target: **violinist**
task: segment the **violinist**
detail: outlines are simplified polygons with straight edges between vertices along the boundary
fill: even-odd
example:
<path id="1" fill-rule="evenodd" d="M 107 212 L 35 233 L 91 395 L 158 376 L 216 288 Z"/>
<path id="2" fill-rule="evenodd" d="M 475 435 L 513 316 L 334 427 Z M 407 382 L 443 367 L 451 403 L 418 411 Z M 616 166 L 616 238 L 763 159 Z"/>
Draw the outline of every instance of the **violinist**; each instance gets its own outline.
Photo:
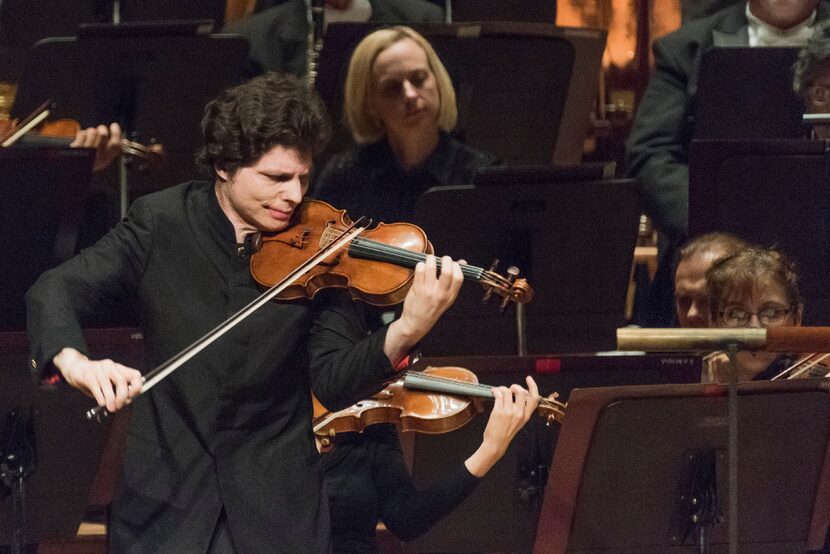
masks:
<path id="1" fill-rule="evenodd" d="M 533 414 L 539 402 L 538 388 L 531 377 L 527 377 L 527 390 L 517 384 L 493 388 L 494 403 L 479 447 L 461 463 L 447 468 L 445 473 L 426 488 L 419 490 L 414 483 L 405 462 L 396 430 L 390 423 L 367 426 L 362 433 L 342 433 L 335 436 L 333 448 L 323 454 L 326 488 L 330 502 L 333 550 L 335 554 L 377 552 L 376 528 L 379 520 L 398 538 L 405 541 L 417 538 L 450 513 L 473 492 L 479 482 L 505 453 L 511 441 Z"/>
<path id="2" fill-rule="evenodd" d="M 267 74 L 221 93 L 206 106 L 202 126 L 204 144 L 196 159 L 213 180 L 188 182 L 137 199 L 125 220 L 93 246 L 57 268 L 46 272 L 27 294 L 28 330 L 33 347 L 32 366 L 43 378 L 63 379 L 114 412 L 130 403 L 132 411 L 120 477 L 112 507 L 110 542 L 113 552 L 268 553 L 325 552 L 329 550 L 329 514 L 311 428 L 312 408 L 309 390 L 330 407 L 346 407 L 396 374 L 396 367 L 454 300 L 463 278 L 458 264 L 445 257 L 439 274 L 433 257 L 418 266 L 400 318 L 368 337 L 353 302 L 343 294 L 321 292 L 311 301 L 269 302 L 144 395 L 139 371 L 112 360 L 89 359 L 80 324 L 108 301 L 136 300 L 140 313 L 149 363 L 156 365 L 176 354 L 261 293 L 249 272 L 253 232 L 287 229 L 307 187 L 313 158 L 324 146 L 329 127 L 320 100 L 298 79 Z"/>
<path id="3" fill-rule="evenodd" d="M 446 69 L 427 40 L 411 28 L 398 26 L 369 33 L 357 46 L 351 58 L 345 86 L 344 111 L 357 147 L 330 160 L 316 184 L 315 196 L 345 209 L 354 216 L 368 215 L 377 221 L 410 221 L 418 197 L 430 187 L 471 184 L 476 171 L 492 162 L 488 156 L 455 140 L 448 134 L 456 127 L 457 111 L 454 89 Z M 339 434 L 333 449 L 322 456 L 331 510 L 334 553 L 377 551 L 375 529 L 379 520 L 402 541 L 420 536 L 455 508 L 473 491 L 477 483 L 503 455 L 513 437 L 523 427 L 538 403 L 539 394 L 534 382 L 528 377 L 528 390 L 518 385 L 495 389 L 498 395 L 479 449 L 461 464 L 447 468 L 447 473 L 425 490 L 416 490 L 404 461 L 396 429 L 390 424 L 372 425 L 360 433 Z M 377 329 L 390 314 L 366 308 L 369 329 Z"/>
<path id="4" fill-rule="evenodd" d="M 733 328 L 787 326 L 801 326 L 803 303 L 798 289 L 797 276 L 792 263 L 778 250 L 750 247 L 716 262 L 706 273 L 707 286 L 710 308 L 710 327 Z M 770 379 L 792 364 L 793 357 L 788 354 L 757 351 L 741 351 L 737 353 L 738 381 Z M 710 357 L 704 370 L 703 382 L 727 382 L 729 375 L 728 359 L 723 353 Z"/>

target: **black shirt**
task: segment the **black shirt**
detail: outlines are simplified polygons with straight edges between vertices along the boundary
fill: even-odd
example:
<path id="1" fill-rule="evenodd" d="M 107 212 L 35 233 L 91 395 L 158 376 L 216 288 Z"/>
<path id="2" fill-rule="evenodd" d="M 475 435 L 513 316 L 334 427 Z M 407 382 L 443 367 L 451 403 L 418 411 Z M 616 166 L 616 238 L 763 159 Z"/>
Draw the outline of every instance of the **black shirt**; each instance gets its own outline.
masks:
<path id="1" fill-rule="evenodd" d="M 462 144 L 445 133 L 441 133 L 436 149 L 423 165 L 417 168 L 406 170 L 399 165 L 386 139 L 374 143 L 360 146 L 332 158 L 316 180 L 315 197 L 325 201 L 340 209 L 345 209 L 353 220 L 361 216 L 371 217 L 375 223 L 381 221 L 389 223 L 400 221 L 408 221 L 411 217 L 418 199 L 429 187 L 470 185 L 479 169 L 492 165 L 493 159 L 483 153 Z"/>

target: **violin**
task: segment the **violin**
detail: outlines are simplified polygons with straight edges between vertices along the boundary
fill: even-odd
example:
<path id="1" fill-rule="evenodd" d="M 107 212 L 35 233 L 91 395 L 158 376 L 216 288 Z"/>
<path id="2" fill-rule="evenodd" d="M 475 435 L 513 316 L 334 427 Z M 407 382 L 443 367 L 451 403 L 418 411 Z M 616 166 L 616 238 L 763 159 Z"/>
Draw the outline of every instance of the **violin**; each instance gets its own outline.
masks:
<path id="1" fill-rule="evenodd" d="M 771 380 L 784 379 L 811 378 L 822 378 L 830 376 L 830 366 L 828 360 L 830 353 L 811 353 L 804 354 L 790 366 L 771 378 Z"/>
<path id="2" fill-rule="evenodd" d="M 33 143 L 46 146 L 69 146 L 81 130 L 80 123 L 72 119 L 60 119 L 46 122 L 50 112 L 51 101 L 46 101 L 18 124 L 17 120 L 0 120 L 0 147 L 9 147 L 19 143 Z M 154 143 L 149 145 L 144 145 L 138 142 L 122 139 L 120 145 L 122 154 L 134 157 L 150 165 L 157 165 L 164 159 L 164 145 Z"/>
<path id="3" fill-rule="evenodd" d="M 422 229 L 410 223 L 380 223 L 376 228 L 365 231 L 348 245 L 348 249 L 340 250 L 320 264 L 304 278 L 282 292 L 277 298 L 285 300 L 313 298 L 319 290 L 331 287 L 348 289 L 353 298 L 378 306 L 390 306 L 403 302 L 413 276 L 412 269 L 428 255 L 433 253 L 433 249 Z M 262 233 L 255 241 L 255 252 L 251 259 L 251 274 L 260 285 L 269 286 L 285 277 L 291 268 L 306 260 L 311 254 L 340 237 L 345 229 L 354 224 L 345 213 L 320 200 L 305 200 L 296 210 L 294 223 L 284 230 L 276 233 Z M 505 309 L 510 302 L 527 303 L 533 298 L 533 290 L 525 279 L 518 278 L 519 270 L 514 267 L 508 268 L 508 276 L 504 277 L 493 271 L 462 263 L 461 270 L 465 279 L 479 283 L 485 288 L 485 303 L 494 294 L 502 298 L 501 309 Z"/>
<path id="4" fill-rule="evenodd" d="M 481 409 L 480 399 L 493 398 L 492 387 L 478 383 L 477 375 L 465 368 L 448 366 L 444 367 L 428 367 L 422 371 L 409 371 L 371 398 L 361 401 L 346 409 L 331 413 L 316 401 L 313 425 L 314 432 L 324 448 L 331 445 L 331 439 L 339 433 L 348 432 L 362 432 L 365 427 L 380 423 L 395 423 L 400 425 L 402 431 L 411 431 L 430 434 L 439 434 L 454 431 L 469 422 Z M 555 393 L 540 399 L 536 413 L 546 418 L 548 424 L 564 421 L 566 404 L 556 400 L 559 393 Z"/>

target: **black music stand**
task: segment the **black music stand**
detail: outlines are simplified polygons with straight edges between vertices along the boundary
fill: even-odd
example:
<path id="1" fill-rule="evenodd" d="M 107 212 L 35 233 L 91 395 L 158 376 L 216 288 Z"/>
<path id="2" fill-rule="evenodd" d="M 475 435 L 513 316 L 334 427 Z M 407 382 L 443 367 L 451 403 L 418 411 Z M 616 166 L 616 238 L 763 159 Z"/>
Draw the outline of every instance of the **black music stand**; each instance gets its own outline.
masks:
<path id="1" fill-rule="evenodd" d="M 598 78 L 606 33 L 599 30 L 559 28 L 543 23 L 486 22 L 473 24 L 447 24 L 411 25 L 430 41 L 453 79 L 459 107 L 459 121 L 456 131 L 467 144 L 513 164 L 579 163 L 582 157 L 583 141 L 590 124 L 590 113 L 597 95 Z M 349 59 L 357 43 L 367 34 L 378 27 L 374 24 L 338 23 L 329 26 L 320 58 L 316 86 L 334 121 L 342 121 L 343 89 Z M 341 128 L 340 148 L 350 140 Z"/>
<path id="2" fill-rule="evenodd" d="M 194 178 L 196 174 L 192 156 L 201 144 L 200 122 L 205 104 L 225 88 L 240 82 L 247 54 L 247 42 L 239 36 L 202 34 L 204 26 L 160 23 L 153 24 L 89 27 L 82 38 L 50 38 L 38 42 L 29 52 L 13 110 L 13 117 L 23 117 L 46 99 L 51 99 L 56 105 L 51 117 L 71 117 L 86 126 L 117 120 L 139 142 L 156 141 L 164 146 L 166 158 L 162 167 L 146 173 L 130 171 L 129 198 Z"/>
<path id="3" fill-rule="evenodd" d="M 690 162 L 689 219 L 691 236 L 713 231 L 727 231 L 764 246 L 776 245 L 794 261 L 800 278 L 799 287 L 805 300 L 804 321 L 806 325 L 830 325 L 830 291 L 827 287 L 830 277 L 830 186 L 828 182 L 828 160 L 823 143 L 804 140 L 750 141 L 713 141 L 692 141 Z"/>
<path id="4" fill-rule="evenodd" d="M 471 264 L 487 268 L 494 259 L 501 260 L 498 269 L 502 274 L 509 265 L 517 266 L 535 290 L 533 301 L 523 307 L 526 317 L 526 352 L 533 354 L 557 352 L 594 352 L 615 349 L 615 329 L 624 324 L 625 302 L 640 212 L 638 198 L 629 181 L 617 180 L 585 182 L 523 184 L 517 176 L 514 185 L 434 188 L 426 192 L 417 204 L 412 221 L 425 229 L 438 254 L 464 258 Z M 486 354 L 517 354 L 519 349 L 516 320 L 511 313 L 502 315 L 495 306 L 481 306 L 482 290 L 467 283 L 457 300 L 422 343 L 423 352 L 431 356 Z"/>
<path id="5" fill-rule="evenodd" d="M 701 551 L 695 542 L 701 531 L 717 552 L 725 551 L 729 494 L 726 463 L 726 385 L 666 385 L 576 390 L 570 396 L 566 418 L 560 433 L 537 530 L 534 553 L 586 552 L 691 553 Z M 738 542 L 743 553 L 794 553 L 822 547 L 830 518 L 830 466 L 827 462 L 830 431 L 830 395 L 823 380 L 797 380 L 793 381 L 744 383 L 737 386 L 740 399 Z"/>
<path id="6" fill-rule="evenodd" d="M 532 548 L 545 486 L 560 425 L 546 426 L 543 418 L 533 418 L 513 441 L 504 457 L 491 470 L 468 499 L 426 533 L 404 545 L 404 552 L 529 552 Z M 557 391 L 560 401 L 567 402 L 574 388 L 647 384 L 691 383 L 700 381 L 701 355 L 676 353 L 633 355 L 620 353 L 615 355 L 570 354 L 518 357 L 512 356 L 477 356 L 445 358 L 423 358 L 416 366 L 459 366 L 473 370 L 480 382 L 490 385 L 524 384 L 525 375 L 532 375 L 544 395 Z M 401 433 L 401 442 L 405 452 L 412 451 L 410 467 L 418 488 L 426 488 L 446 474 L 447 468 L 461 463 L 479 446 L 487 420 L 487 407 L 485 412 L 463 427 L 451 433 L 436 435 Z"/>
<path id="7" fill-rule="evenodd" d="M 804 135 L 801 119 L 804 109 L 801 99 L 792 91 L 793 67 L 798 52 L 798 48 L 770 48 L 725 47 L 711 49 L 703 54 L 697 85 L 694 119 L 694 139 L 759 139 L 798 138 Z"/>
<path id="8" fill-rule="evenodd" d="M 39 386 L 29 371 L 29 343 L 24 332 L 0 333 L 0 438 L 8 427 L 8 414 L 15 412 L 28 416 L 33 428 L 25 440 L 37 448 L 30 474 L 24 481 L 25 495 L 25 510 L 23 542 L 31 544 L 47 539 L 66 539 L 75 537 L 84 512 L 90 504 L 109 503 L 120 466 L 120 446 L 126 421 L 122 416 L 102 425 L 87 421 L 85 413 L 95 402 L 65 384 Z M 113 358 L 132 367 L 143 367 L 143 345 L 141 333 L 134 329 L 102 329 L 84 332 L 90 350 L 97 358 Z M 11 496 L 0 481 L 0 552 L 15 539 L 15 515 Z M 0 457 L 4 452 L 5 444 L 0 444 Z"/>
<path id="9" fill-rule="evenodd" d="M 25 323 L 24 294 L 42 272 L 74 254 L 83 203 L 91 178 L 94 150 L 63 147 L 45 147 L 41 148 L 14 147 L 0 149 L 0 271 L 0 330 L 21 329 Z"/>

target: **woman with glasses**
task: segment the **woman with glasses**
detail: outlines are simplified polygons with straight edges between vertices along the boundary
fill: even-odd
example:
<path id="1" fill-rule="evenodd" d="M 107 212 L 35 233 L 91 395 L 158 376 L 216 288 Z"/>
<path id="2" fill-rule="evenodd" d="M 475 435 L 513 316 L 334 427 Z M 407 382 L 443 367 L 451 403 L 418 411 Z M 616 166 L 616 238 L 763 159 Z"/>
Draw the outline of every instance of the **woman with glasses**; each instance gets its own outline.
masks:
<path id="1" fill-rule="evenodd" d="M 707 290 L 710 307 L 710 326 L 721 328 L 754 328 L 780 326 L 801 326 L 803 305 L 798 289 L 797 276 L 790 261 L 778 250 L 749 247 L 735 254 L 719 260 L 706 272 Z M 766 352 L 740 351 L 738 355 L 738 381 L 770 379 L 792 363 L 791 355 Z M 708 359 L 703 371 L 703 382 L 724 382 L 728 380 L 728 359 L 724 353 L 716 353 Z"/>

